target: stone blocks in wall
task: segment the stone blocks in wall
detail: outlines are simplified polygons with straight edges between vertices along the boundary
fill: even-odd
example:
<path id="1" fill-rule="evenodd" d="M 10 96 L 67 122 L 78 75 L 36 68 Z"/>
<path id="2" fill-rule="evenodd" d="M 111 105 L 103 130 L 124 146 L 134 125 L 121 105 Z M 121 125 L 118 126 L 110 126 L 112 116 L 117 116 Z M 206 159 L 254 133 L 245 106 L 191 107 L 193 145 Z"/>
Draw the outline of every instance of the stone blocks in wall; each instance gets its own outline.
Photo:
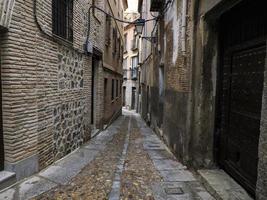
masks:
<path id="1" fill-rule="evenodd" d="M 84 110 L 85 104 L 84 100 L 77 100 L 79 101 L 74 101 L 60 104 L 55 107 L 53 112 L 54 122 L 54 155 L 56 160 L 61 158 L 77 148 L 83 144 L 84 140 Z"/>
<path id="2" fill-rule="evenodd" d="M 82 55 L 63 47 L 59 47 L 58 60 L 58 86 L 59 90 L 70 89 L 76 89 L 83 88 L 84 83 L 83 76 L 83 59 Z"/>

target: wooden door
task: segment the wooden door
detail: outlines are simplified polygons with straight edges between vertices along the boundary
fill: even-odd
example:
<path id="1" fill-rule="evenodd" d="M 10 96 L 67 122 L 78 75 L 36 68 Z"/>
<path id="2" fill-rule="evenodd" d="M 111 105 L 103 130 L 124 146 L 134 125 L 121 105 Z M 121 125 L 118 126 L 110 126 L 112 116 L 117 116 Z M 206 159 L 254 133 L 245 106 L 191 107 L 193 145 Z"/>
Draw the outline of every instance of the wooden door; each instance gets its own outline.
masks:
<path id="1" fill-rule="evenodd" d="M 219 122 L 218 127 L 220 135 L 220 142 L 219 146 L 220 150 L 219 160 L 219 164 L 232 176 L 252 194 L 255 194 L 256 183 L 257 179 L 258 146 L 260 130 L 261 112 L 263 89 L 266 52 L 266 30 L 267 26 L 266 6 L 266 2 L 260 1 L 246 0 L 241 3 L 223 16 L 221 20 L 221 45 L 222 49 L 221 53 L 222 59 L 220 84 L 221 88 L 218 113 Z"/>

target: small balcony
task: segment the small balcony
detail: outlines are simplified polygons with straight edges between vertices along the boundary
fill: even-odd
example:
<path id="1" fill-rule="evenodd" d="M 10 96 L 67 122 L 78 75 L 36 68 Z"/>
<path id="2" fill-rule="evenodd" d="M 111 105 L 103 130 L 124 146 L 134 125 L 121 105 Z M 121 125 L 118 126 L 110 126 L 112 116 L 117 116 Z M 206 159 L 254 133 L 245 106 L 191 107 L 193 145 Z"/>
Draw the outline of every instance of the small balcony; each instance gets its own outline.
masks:
<path id="1" fill-rule="evenodd" d="M 151 4 L 150 11 L 153 12 L 157 12 L 161 11 L 164 5 L 164 0 L 151 0 Z"/>
<path id="2" fill-rule="evenodd" d="M 12 13 L 15 2 L 15 0 L 2 0 L 0 3 L 0 30 L 7 30 L 9 27 L 11 21 Z"/>

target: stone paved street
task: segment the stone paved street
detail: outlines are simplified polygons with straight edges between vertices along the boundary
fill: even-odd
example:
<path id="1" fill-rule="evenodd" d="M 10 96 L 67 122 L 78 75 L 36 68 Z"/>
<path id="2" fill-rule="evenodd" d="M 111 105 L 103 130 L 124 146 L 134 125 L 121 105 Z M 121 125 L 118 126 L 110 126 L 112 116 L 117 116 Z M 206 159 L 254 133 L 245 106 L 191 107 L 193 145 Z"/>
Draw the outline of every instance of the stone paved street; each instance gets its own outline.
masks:
<path id="1" fill-rule="evenodd" d="M 106 199 L 115 200 L 119 199 L 126 200 L 134 199 L 154 200 L 209 200 L 213 198 L 203 187 L 189 170 L 175 159 L 163 143 L 141 119 L 139 116 L 130 112 L 124 111 L 124 116 L 122 116 L 112 125 L 87 144 L 67 157 L 63 159 L 36 175 L 0 193 L 0 199 L 24 199 L 47 200 L 45 199 L 102 200 Z"/>

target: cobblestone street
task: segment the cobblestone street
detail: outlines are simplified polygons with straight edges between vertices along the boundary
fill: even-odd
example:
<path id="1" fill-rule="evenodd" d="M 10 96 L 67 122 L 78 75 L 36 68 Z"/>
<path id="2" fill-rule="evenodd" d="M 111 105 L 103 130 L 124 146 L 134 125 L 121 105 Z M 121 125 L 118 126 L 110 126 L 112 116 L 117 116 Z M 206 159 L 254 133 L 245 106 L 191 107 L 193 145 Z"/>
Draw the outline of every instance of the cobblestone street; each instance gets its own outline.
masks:
<path id="1" fill-rule="evenodd" d="M 139 116 L 130 112 L 124 111 L 124 115 L 120 117 L 117 121 L 106 130 L 101 133 L 87 144 L 67 157 L 63 159 L 32 177 L 14 186 L 0 194 L 0 199 L 27 199 L 44 200 L 48 199 L 101 200 L 108 199 L 112 200 L 123 199 L 165 200 L 180 199 L 206 200 L 213 199 L 209 194 L 196 179 L 192 173 L 176 160 L 166 147 L 143 121 Z"/>

